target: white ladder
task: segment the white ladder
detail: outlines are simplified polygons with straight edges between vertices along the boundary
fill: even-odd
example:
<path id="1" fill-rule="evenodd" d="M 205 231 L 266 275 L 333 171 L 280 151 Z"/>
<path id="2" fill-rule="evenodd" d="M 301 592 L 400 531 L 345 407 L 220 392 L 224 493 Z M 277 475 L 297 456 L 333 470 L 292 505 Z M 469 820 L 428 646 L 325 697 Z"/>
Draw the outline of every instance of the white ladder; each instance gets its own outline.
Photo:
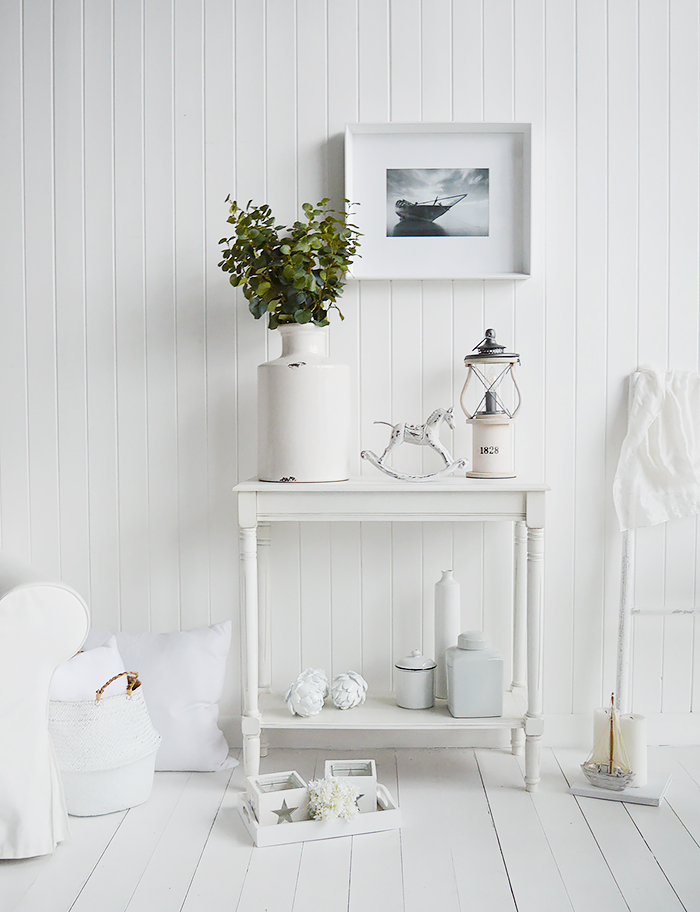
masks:
<path id="1" fill-rule="evenodd" d="M 694 607 L 679 609 L 670 609 L 666 607 L 640 609 L 634 606 L 635 554 L 635 529 L 622 532 L 621 582 L 618 637 L 616 686 L 616 704 L 622 714 L 631 713 L 630 673 L 632 642 L 632 628 L 634 618 L 641 614 L 667 616 L 700 614 L 700 607 Z M 632 404 L 639 372 L 634 372 L 629 379 L 628 402 L 628 413 Z"/>

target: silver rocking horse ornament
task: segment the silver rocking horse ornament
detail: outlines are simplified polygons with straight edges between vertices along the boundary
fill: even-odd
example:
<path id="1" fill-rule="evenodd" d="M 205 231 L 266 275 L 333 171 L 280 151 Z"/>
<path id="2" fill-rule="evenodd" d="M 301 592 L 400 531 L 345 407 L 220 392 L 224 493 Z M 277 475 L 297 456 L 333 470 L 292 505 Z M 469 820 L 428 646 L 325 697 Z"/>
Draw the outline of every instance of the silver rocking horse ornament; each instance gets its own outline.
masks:
<path id="1" fill-rule="evenodd" d="M 392 428 L 389 443 L 380 457 L 369 450 L 363 450 L 360 455 L 381 471 L 390 476 L 399 480 L 420 482 L 446 476 L 466 466 L 466 459 L 454 460 L 445 446 L 439 439 L 439 428 L 443 421 L 454 431 L 455 426 L 452 406 L 447 410 L 441 408 L 435 409 L 423 425 L 412 425 L 402 422 L 395 425 L 382 421 L 373 422 L 377 424 L 384 424 Z M 441 456 L 445 464 L 442 469 L 434 473 L 417 476 L 396 471 L 386 463 L 389 454 L 402 443 L 429 446 Z"/>

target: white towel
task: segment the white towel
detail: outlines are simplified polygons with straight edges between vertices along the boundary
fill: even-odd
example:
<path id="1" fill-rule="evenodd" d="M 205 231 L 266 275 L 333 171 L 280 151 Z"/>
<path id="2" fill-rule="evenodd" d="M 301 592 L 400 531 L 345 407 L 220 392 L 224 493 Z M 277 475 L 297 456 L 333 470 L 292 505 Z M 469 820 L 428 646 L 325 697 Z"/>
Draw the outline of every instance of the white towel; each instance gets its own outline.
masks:
<path id="1" fill-rule="evenodd" d="M 653 525 L 684 516 L 700 513 L 700 374 L 675 370 L 664 373 L 649 367 L 641 367 L 630 409 L 627 434 L 623 442 L 617 470 L 613 484 L 613 496 L 621 530 Z"/>

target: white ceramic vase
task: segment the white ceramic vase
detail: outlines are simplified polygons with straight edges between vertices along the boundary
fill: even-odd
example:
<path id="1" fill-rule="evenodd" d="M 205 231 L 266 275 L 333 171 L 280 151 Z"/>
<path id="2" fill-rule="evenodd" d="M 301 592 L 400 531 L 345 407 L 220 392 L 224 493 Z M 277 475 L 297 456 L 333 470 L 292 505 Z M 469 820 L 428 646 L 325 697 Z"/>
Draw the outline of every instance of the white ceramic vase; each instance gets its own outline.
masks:
<path id="1" fill-rule="evenodd" d="M 258 366 L 258 476 L 261 481 L 284 482 L 330 482 L 347 480 L 349 473 L 350 378 L 348 365 L 333 364 L 328 357 L 328 329 L 312 324 L 286 324 L 278 327 L 282 340 L 282 356 Z"/>
<path id="2" fill-rule="evenodd" d="M 435 658 L 437 663 L 435 681 L 435 696 L 442 699 L 447 699 L 446 654 L 446 650 L 451 647 L 456 646 L 461 629 L 460 590 L 460 585 L 454 578 L 452 570 L 442 571 L 442 577 L 435 585 L 434 619 L 435 631 Z"/>

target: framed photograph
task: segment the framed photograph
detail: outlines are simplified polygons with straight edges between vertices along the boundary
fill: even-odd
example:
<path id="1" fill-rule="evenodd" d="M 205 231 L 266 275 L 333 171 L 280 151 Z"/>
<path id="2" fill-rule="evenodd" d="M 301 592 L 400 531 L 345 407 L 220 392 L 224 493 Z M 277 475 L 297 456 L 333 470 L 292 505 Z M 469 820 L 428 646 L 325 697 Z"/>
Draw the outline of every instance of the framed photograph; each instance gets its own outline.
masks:
<path id="1" fill-rule="evenodd" d="M 349 124 L 345 129 L 345 195 L 351 202 L 352 220 L 362 232 L 360 255 L 353 263 L 352 277 L 360 279 L 524 279 L 530 276 L 530 217 L 531 131 L 530 124 Z"/>

